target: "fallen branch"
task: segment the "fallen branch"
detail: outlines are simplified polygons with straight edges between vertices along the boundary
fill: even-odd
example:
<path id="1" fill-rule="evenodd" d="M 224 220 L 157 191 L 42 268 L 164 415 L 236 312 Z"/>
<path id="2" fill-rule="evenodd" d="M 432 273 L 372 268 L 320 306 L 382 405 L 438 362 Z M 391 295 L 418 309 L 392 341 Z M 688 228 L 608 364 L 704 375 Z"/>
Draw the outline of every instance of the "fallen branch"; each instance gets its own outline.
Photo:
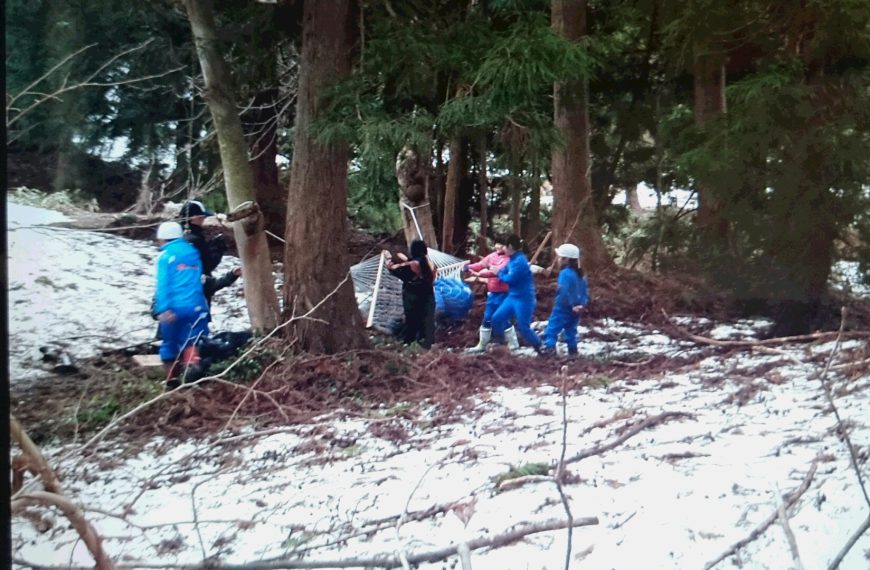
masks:
<path id="1" fill-rule="evenodd" d="M 610 450 L 620 445 L 637 434 L 646 429 L 668 421 L 672 419 L 683 418 L 693 418 L 693 415 L 683 412 L 664 412 L 664 413 L 646 418 L 629 427 L 627 431 L 620 436 L 604 444 L 600 444 L 582 451 L 570 458 L 564 461 L 564 465 L 577 462 L 594 455 L 600 454 Z"/>
<path id="2" fill-rule="evenodd" d="M 870 529 L 870 516 L 869 516 L 850 538 L 844 546 L 828 566 L 828 570 L 836 570 L 839 566 L 843 559 L 862 535 Z"/>
<path id="3" fill-rule="evenodd" d="M 467 547 L 468 551 L 506 546 L 529 535 L 564 529 L 569 525 L 566 521 L 548 521 L 534 524 L 524 525 L 501 534 L 489 537 L 481 537 L 467 542 L 462 545 L 452 545 L 434 550 L 409 555 L 405 558 L 409 564 L 416 564 L 441 561 L 458 554 L 459 549 Z M 220 565 L 221 570 L 267 570 L 290 569 L 345 568 L 391 568 L 403 566 L 399 556 L 392 553 L 365 558 L 353 558 L 333 560 L 308 560 L 290 559 L 267 562 L 262 561 L 235 565 Z M 160 569 L 202 570 L 203 566 L 199 564 L 190 565 L 146 564 L 117 565 L 118 570 L 124 570 L 137 568 Z M 598 517 L 585 517 L 574 520 L 572 524 L 574 528 L 599 524 Z M 38 565 L 15 559 L 15 563 L 32 568 L 40 568 L 44 570 L 60 570 L 61 567 L 49 567 Z M 68 570 L 86 570 L 85 567 L 62 567 Z"/>
<path id="4" fill-rule="evenodd" d="M 567 542 L 565 560 L 565 570 L 569 570 L 570 566 L 572 548 L 573 528 L 573 517 L 569 502 L 562 486 L 562 481 L 564 476 L 565 458 L 567 447 L 567 430 L 568 426 L 567 405 L 567 367 L 563 366 L 560 371 L 562 377 L 561 392 L 562 422 L 562 438 L 560 456 L 554 479 L 563 506 L 566 513 L 568 523 L 567 534 Z"/>
<path id="5" fill-rule="evenodd" d="M 779 507 L 771 514 L 746 537 L 733 545 L 715 559 L 704 566 L 704 570 L 709 570 L 727 558 L 737 553 L 737 551 L 753 541 L 763 534 L 777 519 L 779 515 Z M 817 463 L 815 460 L 799 488 L 794 491 L 783 501 L 786 509 L 791 508 L 809 487 L 817 467 Z"/>
<path id="6" fill-rule="evenodd" d="M 842 328 L 838 331 L 827 331 L 808 334 L 757 340 L 740 341 L 736 340 L 718 340 L 693 334 L 683 329 L 673 322 L 668 314 L 662 309 L 663 314 L 670 324 L 686 338 L 695 342 L 719 347 L 738 348 L 745 348 L 783 344 L 794 342 L 800 342 L 838 338 L 870 338 L 870 331 L 859 331 L 843 332 Z"/>
<path id="7" fill-rule="evenodd" d="M 103 549 L 101 539 L 92 526 L 87 522 L 82 511 L 66 497 L 57 493 L 42 491 L 36 491 L 11 501 L 10 511 L 12 515 L 19 513 L 25 508 L 35 506 L 48 507 L 56 507 L 64 514 L 85 544 L 95 561 L 95 569 L 100 570 L 115 570 L 115 565 Z"/>
<path id="8" fill-rule="evenodd" d="M 777 489 L 777 505 L 778 509 L 777 514 L 786 536 L 795 566 L 795 570 L 805 570 L 801 560 L 796 539 L 789 523 L 787 511 L 781 494 Z"/>
<path id="9" fill-rule="evenodd" d="M 27 434 L 14 416 L 10 415 L 10 436 L 21 448 L 23 453 L 29 460 L 30 466 L 38 473 L 41 480 L 46 491 L 57 494 L 62 495 L 63 491 L 58 478 L 54 470 L 50 467 L 39 449 L 33 442 Z"/>

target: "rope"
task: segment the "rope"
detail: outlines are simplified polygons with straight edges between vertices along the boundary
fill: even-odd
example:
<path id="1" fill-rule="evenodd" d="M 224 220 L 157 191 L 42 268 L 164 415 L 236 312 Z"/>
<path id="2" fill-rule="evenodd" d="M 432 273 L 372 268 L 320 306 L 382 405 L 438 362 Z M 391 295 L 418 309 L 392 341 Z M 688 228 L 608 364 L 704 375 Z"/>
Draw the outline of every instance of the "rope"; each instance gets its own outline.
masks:
<path id="1" fill-rule="evenodd" d="M 401 206 L 409 210 L 411 216 L 415 226 L 417 233 L 418 239 L 423 239 L 423 235 L 414 210 L 425 206 L 428 207 L 430 203 L 426 202 L 417 206 L 411 206 L 407 204 L 403 201 L 400 201 Z"/>

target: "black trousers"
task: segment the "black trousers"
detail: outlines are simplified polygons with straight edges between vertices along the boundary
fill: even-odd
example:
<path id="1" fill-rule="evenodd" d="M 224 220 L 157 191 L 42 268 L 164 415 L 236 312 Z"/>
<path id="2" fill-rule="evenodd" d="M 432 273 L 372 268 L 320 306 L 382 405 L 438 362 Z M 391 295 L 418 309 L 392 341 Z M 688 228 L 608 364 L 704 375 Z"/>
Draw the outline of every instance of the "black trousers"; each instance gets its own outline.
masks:
<path id="1" fill-rule="evenodd" d="M 434 341 L 435 315 L 435 303 L 434 292 L 420 292 L 403 290 L 403 305 L 405 320 L 403 335 L 403 341 L 407 344 L 417 341 L 425 348 L 430 348 Z"/>

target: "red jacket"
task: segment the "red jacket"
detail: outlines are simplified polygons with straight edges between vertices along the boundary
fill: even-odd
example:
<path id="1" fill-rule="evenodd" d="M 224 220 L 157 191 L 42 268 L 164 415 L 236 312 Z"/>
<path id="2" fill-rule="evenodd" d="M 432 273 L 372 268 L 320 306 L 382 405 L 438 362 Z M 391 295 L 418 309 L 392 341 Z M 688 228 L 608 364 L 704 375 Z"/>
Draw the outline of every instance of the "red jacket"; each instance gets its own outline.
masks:
<path id="1" fill-rule="evenodd" d="M 489 292 L 507 292 L 509 289 L 508 285 L 502 281 L 497 277 L 497 273 L 508 264 L 510 258 L 506 255 L 493 252 L 477 263 L 468 264 L 468 269 L 479 272 L 479 276 L 487 278 L 487 288 Z"/>

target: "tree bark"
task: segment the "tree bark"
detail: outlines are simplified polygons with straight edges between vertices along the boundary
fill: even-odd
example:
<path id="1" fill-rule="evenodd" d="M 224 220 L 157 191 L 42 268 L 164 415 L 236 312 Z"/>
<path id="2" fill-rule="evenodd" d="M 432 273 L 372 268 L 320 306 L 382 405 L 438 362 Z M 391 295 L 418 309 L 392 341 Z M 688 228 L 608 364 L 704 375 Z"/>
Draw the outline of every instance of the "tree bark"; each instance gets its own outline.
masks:
<path id="1" fill-rule="evenodd" d="M 279 236 L 284 234 L 287 195 L 279 181 L 279 171 L 276 159 L 278 147 L 276 99 L 279 91 L 275 88 L 258 93 L 254 100 L 253 123 L 258 126 L 249 138 L 249 143 L 254 181 L 255 194 L 264 216 L 265 228 L 272 233 Z"/>
<path id="2" fill-rule="evenodd" d="M 630 211 L 637 214 L 643 211 L 639 198 L 636 185 L 625 189 L 626 201 L 626 205 Z"/>
<path id="3" fill-rule="evenodd" d="M 523 192 L 522 183 L 519 176 L 518 170 L 512 170 L 512 174 L 509 178 L 509 182 L 511 201 L 511 209 L 512 233 L 518 236 L 522 236 L 522 210 Z"/>
<path id="4" fill-rule="evenodd" d="M 400 192 L 399 205 L 402 215 L 406 242 L 409 246 L 414 239 L 423 239 L 432 249 L 438 249 L 437 235 L 433 221 L 432 208 L 430 202 L 430 190 L 428 186 L 429 170 L 427 163 L 416 150 L 410 147 L 406 147 L 398 154 L 396 165 L 396 174 Z"/>
<path id="5" fill-rule="evenodd" d="M 536 239 L 539 235 L 541 231 L 541 219 L 540 215 L 541 207 L 541 184 L 535 184 L 531 189 L 529 206 L 526 218 L 526 226 L 524 239 L 529 242 Z"/>
<path id="6" fill-rule="evenodd" d="M 487 171 L 487 143 L 486 134 L 482 134 L 479 139 L 478 144 L 478 159 L 479 163 L 478 178 L 479 203 L 480 213 L 480 230 L 477 241 L 477 253 L 482 256 L 486 255 L 488 251 L 487 235 L 488 233 L 488 201 L 489 187 Z"/>
<path id="7" fill-rule="evenodd" d="M 554 246 L 567 242 L 577 243 L 583 250 L 583 267 L 592 272 L 613 266 L 613 262 L 606 250 L 600 231 L 595 210 L 591 184 L 588 103 L 588 88 L 585 80 L 573 83 L 554 85 L 554 121 L 564 140 L 564 148 L 554 150 L 552 157 L 552 177 L 554 201 L 552 225 Z M 552 0 L 551 24 L 554 30 L 569 41 L 578 42 L 586 35 L 586 0 Z"/>
<path id="8" fill-rule="evenodd" d="M 465 154 L 465 148 L 462 137 L 458 136 L 451 139 L 449 147 L 450 157 L 447 174 L 442 230 L 442 250 L 451 254 L 457 249 L 454 242 L 455 232 L 457 203 L 462 179 L 467 170 Z"/>
<path id="9" fill-rule="evenodd" d="M 706 47 L 698 46 L 693 65 L 694 79 L 694 116 L 696 125 L 701 126 L 725 112 L 726 108 L 725 91 L 725 66 L 721 55 L 709 52 Z M 727 243 L 728 227 L 722 211 L 722 203 L 716 196 L 709 181 L 698 180 L 698 210 L 696 218 L 696 225 L 701 234 L 702 247 L 709 246 L 720 248 Z"/>
<path id="10" fill-rule="evenodd" d="M 205 84 L 205 98 L 212 116 L 217 135 L 229 209 L 233 209 L 247 201 L 255 201 L 252 172 L 248 160 L 248 155 L 240 118 L 237 111 L 229 72 L 218 46 L 218 39 L 211 0 L 183 0 L 189 19 Z M 278 326 L 279 309 L 266 237 L 263 231 L 263 216 L 258 211 L 255 215 L 233 223 L 235 241 L 242 263 L 245 298 L 252 327 L 255 332 L 266 332 Z"/>
<path id="11" fill-rule="evenodd" d="M 309 319 L 296 321 L 290 334 L 295 334 L 301 348 L 314 352 L 332 353 L 367 345 L 363 330 L 363 321 L 355 299 L 352 282 L 349 278 L 347 198 L 348 144 L 340 141 L 327 146 L 318 142 L 311 125 L 321 111 L 321 96 L 326 89 L 349 75 L 351 68 L 351 54 L 357 18 L 352 0 L 336 0 L 328 3 L 308 2 L 304 4 L 301 58 L 294 140 L 294 150 L 288 194 L 284 267 L 284 298 L 285 316 L 298 315 L 308 311 L 327 298 Z"/>
<path id="12" fill-rule="evenodd" d="M 435 228 L 435 236 L 440 235 L 440 231 L 443 221 L 443 200 L 445 181 L 445 177 L 443 157 L 444 146 L 443 141 L 437 140 L 435 147 L 435 162 L 434 187 L 430 185 L 428 189 L 428 196 L 432 206 L 433 220 Z"/>

